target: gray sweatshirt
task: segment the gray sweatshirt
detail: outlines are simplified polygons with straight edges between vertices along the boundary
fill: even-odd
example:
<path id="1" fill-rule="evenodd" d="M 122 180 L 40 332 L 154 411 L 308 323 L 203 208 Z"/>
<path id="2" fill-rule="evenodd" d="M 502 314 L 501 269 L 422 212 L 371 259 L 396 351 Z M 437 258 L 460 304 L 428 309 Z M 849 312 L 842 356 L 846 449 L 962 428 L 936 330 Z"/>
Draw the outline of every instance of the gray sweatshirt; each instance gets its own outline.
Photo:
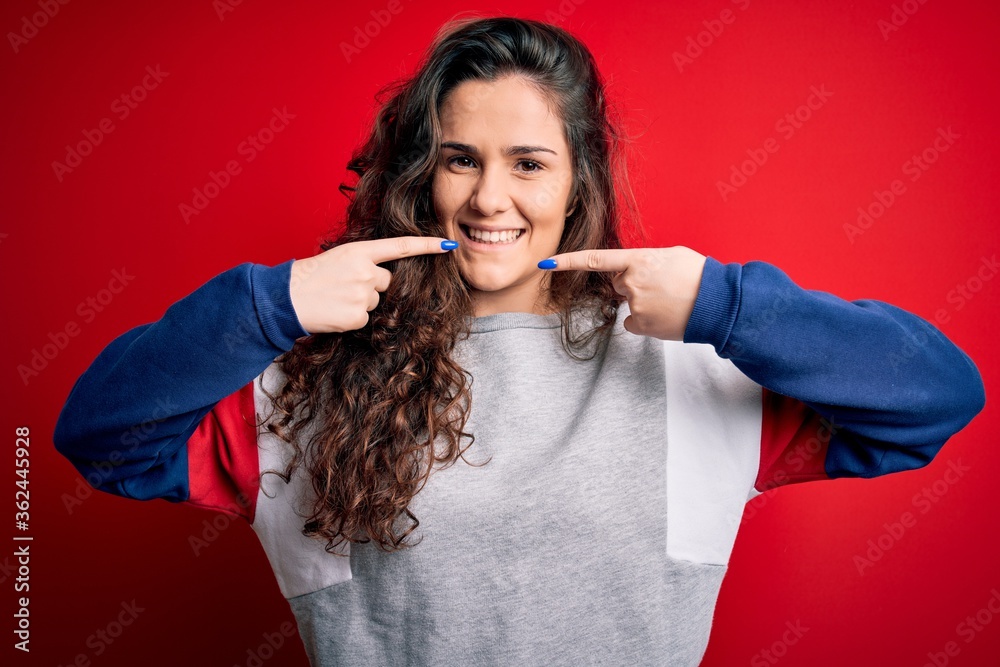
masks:
<path id="1" fill-rule="evenodd" d="M 589 362 L 574 361 L 562 350 L 559 315 L 504 313 L 475 318 L 469 339 L 458 343 L 456 360 L 473 375 L 471 412 L 467 428 L 477 439 L 466 455 L 477 467 L 461 461 L 435 472 L 410 506 L 419 521 L 416 547 L 388 554 L 369 544 L 351 546 L 345 559 L 325 553 L 321 543 L 302 537 L 294 512 L 309 485 L 301 477 L 288 487 L 274 475 L 265 476 L 253 524 L 299 623 L 300 634 L 314 665 L 697 665 L 707 645 L 714 607 L 744 503 L 753 486 L 760 431 L 760 388 L 704 345 L 688 346 L 630 334 L 621 326 L 628 307 L 621 309 L 611 341 Z M 262 469 L 284 469 L 289 448 L 271 434 L 260 435 Z M 272 393 L 282 375 L 274 365 L 260 377 Z M 669 457 L 671 436 L 686 437 L 688 425 L 697 438 L 679 443 L 676 458 Z M 257 391 L 259 416 L 269 415 L 266 396 Z M 733 461 L 720 460 L 728 448 L 744 451 Z M 666 358 L 674 358 L 674 376 L 666 375 Z M 668 410 L 699 412 L 669 419 Z M 680 394 L 668 405 L 671 387 Z"/>
<path id="2" fill-rule="evenodd" d="M 292 260 L 273 267 L 245 263 L 222 273 L 170 307 L 159 321 L 134 327 L 111 342 L 73 386 L 56 426 L 52 441 L 95 488 L 129 498 L 178 501 L 244 518 L 258 535 L 313 665 L 698 665 L 708 642 L 714 609 L 746 502 L 767 489 L 793 482 L 883 475 L 922 467 L 984 407 L 983 381 L 971 359 L 925 319 L 875 300 L 846 301 L 828 293 L 802 289 L 778 268 L 763 262 L 722 264 L 709 256 L 683 343 L 635 335 L 622 327 L 630 307 L 623 303 L 612 336 L 589 362 L 574 361 L 562 348 L 559 315 L 501 313 L 472 319 L 470 338 L 457 342 L 456 361 L 473 376 L 468 430 L 476 436 L 467 459 L 434 473 L 409 506 L 420 521 L 416 547 L 387 554 L 366 543 L 345 548 L 339 557 L 300 533 L 312 489 L 300 466 L 289 484 L 263 470 L 284 471 L 291 449 L 256 423 L 272 412 L 261 386 L 276 392 L 282 377 L 274 360 L 308 334 L 298 321 L 288 292 Z"/>

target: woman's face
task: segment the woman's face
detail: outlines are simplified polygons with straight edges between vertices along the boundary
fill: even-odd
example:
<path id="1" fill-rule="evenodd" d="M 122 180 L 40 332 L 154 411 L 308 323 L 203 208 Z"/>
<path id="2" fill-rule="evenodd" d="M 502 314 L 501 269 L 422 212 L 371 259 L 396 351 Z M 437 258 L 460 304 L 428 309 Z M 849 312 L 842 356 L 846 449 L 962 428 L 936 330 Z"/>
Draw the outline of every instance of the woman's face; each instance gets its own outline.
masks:
<path id="1" fill-rule="evenodd" d="M 546 295 L 549 273 L 536 267 L 538 262 L 556 253 L 567 217 L 573 180 L 572 161 L 561 118 L 538 91 L 522 77 L 510 76 L 491 82 L 474 80 L 461 83 L 447 95 L 440 111 L 443 139 L 440 156 L 433 178 L 433 199 L 435 210 L 449 237 L 460 244 L 452 253 L 463 277 L 470 284 L 477 317 L 498 312 L 549 312 Z"/>

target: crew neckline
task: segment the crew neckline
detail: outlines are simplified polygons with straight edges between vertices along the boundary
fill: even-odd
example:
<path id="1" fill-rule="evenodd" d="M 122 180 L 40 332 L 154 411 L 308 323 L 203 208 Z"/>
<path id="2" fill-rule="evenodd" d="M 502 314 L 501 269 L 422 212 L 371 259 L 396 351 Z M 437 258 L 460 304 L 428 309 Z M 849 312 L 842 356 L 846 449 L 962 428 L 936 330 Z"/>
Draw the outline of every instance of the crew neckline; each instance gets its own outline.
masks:
<path id="1" fill-rule="evenodd" d="M 503 330 L 520 329 L 556 329 L 562 327 L 561 312 L 542 314 L 525 312 L 501 312 L 483 316 L 471 316 L 466 319 L 471 333 L 484 333 Z M 585 313 L 586 307 L 576 306 L 571 315 L 571 321 L 574 327 L 589 326 L 596 326 L 596 312 L 591 311 L 589 320 Z M 623 301 L 619 306 L 618 321 L 623 320 L 629 313 L 627 302 Z"/>
<path id="2" fill-rule="evenodd" d="M 480 333 L 519 328 L 542 329 L 552 329 L 561 327 L 560 313 L 541 314 L 525 312 L 500 312 L 482 316 L 468 318 L 471 333 Z"/>

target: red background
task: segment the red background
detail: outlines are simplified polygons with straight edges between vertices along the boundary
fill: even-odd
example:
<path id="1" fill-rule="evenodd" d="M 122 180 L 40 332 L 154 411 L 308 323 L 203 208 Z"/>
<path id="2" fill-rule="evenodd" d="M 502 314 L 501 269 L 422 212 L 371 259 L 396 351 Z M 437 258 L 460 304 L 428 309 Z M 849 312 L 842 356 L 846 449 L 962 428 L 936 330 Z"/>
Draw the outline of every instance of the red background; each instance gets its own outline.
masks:
<path id="1" fill-rule="evenodd" d="M 895 11 L 889 0 L 850 3 L 699 0 L 678 6 L 626 0 L 461 3 L 408 0 L 349 62 L 342 49 L 388 2 L 321 3 L 245 1 L 221 15 L 210 0 L 154 6 L 133 2 L 70 2 L 15 50 L 10 38 L 40 9 L 36 0 L 3 3 L 3 174 L 5 210 L 0 239 L 5 326 L 4 497 L 14 495 L 14 426 L 31 426 L 31 656 L 13 651 L 13 547 L 0 550 L 3 659 L 22 664 L 69 664 L 82 653 L 96 665 L 245 665 L 264 637 L 292 618 L 255 536 L 246 524 L 231 524 L 196 557 L 189 543 L 212 513 L 159 501 L 142 503 L 96 493 L 68 511 L 63 501 L 83 480 L 50 446 L 54 422 L 73 382 L 111 340 L 131 327 L 158 319 L 169 305 L 224 270 L 244 261 L 271 264 L 316 254 L 317 240 L 344 209 L 338 189 L 350 152 L 368 127 L 377 88 L 412 69 L 440 24 L 464 9 L 559 21 L 592 47 L 633 135 L 632 174 L 652 246 L 684 245 L 726 262 L 764 260 L 780 266 L 800 285 L 852 299 L 879 298 L 938 322 L 941 329 L 977 362 L 990 393 L 1000 371 L 995 345 L 999 280 L 985 280 L 968 299 L 947 298 L 998 251 L 997 4 L 983 1 L 904 3 L 914 14 L 887 36 L 878 27 Z M 954 665 L 994 665 L 1000 652 L 1000 615 L 971 636 L 957 626 L 984 608 L 999 584 L 996 487 L 998 414 L 993 402 L 927 468 L 875 480 L 844 480 L 784 487 L 750 503 L 720 596 L 705 665 L 774 664 L 760 652 L 774 645 L 782 665 L 923 665 L 955 641 Z M 243 170 L 187 225 L 178 207 L 234 158 Z M 897 178 L 907 189 L 852 244 L 843 227 Z M 780 148 L 725 201 L 716 185 L 771 136 Z M 51 166 L 107 117 L 115 128 L 60 182 Z M 908 510 L 917 521 L 862 575 L 853 560 Z M 240 143 L 267 125 L 275 106 L 296 116 L 251 163 L 237 151 Z M 17 370 L 71 322 L 80 330 L 44 369 L 25 383 Z M 736 18 L 679 72 L 673 56 L 728 7 Z M 144 611 L 99 656 L 87 637 L 116 619 L 121 603 L 134 601 Z M 112 111 L 112 101 L 142 82 L 148 65 L 169 73 L 124 120 Z M 940 127 L 960 137 L 914 182 L 903 164 L 932 145 Z M 774 124 L 806 103 L 813 85 L 833 94 L 789 137 Z M 99 294 L 121 268 L 135 278 L 88 322 L 77 305 Z M 296 638 L 281 647 L 266 665 L 306 665 Z M 935 482 L 945 491 L 925 514 L 912 497 Z M 949 462 L 959 460 L 970 469 L 953 485 L 943 481 Z M 809 629 L 793 644 L 781 644 L 787 622 Z"/>

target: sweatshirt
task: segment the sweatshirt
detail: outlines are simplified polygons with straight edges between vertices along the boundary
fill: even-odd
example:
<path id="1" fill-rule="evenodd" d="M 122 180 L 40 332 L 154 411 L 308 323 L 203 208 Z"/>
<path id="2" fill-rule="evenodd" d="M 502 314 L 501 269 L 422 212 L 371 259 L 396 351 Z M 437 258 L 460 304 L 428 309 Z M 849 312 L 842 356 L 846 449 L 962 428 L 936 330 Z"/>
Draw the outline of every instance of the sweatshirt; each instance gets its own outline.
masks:
<path id="1" fill-rule="evenodd" d="M 698 665 L 708 644 L 715 606 L 746 502 L 766 490 L 790 483 L 851 477 L 870 478 L 922 467 L 985 406 L 984 385 L 973 361 L 928 321 L 890 304 L 873 300 L 847 301 L 825 292 L 802 289 L 777 267 L 762 261 L 724 264 L 708 256 L 684 341 L 665 341 L 624 331 L 629 304 L 622 303 L 612 335 L 588 362 L 575 361 L 562 350 L 560 316 L 508 311 L 470 319 L 471 336 L 456 343 L 455 360 L 473 376 L 468 430 L 477 438 L 465 458 L 434 473 L 409 506 L 420 521 L 413 548 L 387 554 L 369 543 L 342 546 L 338 555 L 325 552 L 325 541 L 303 537 L 301 511 L 314 497 L 302 466 L 288 483 L 264 470 L 284 470 L 292 449 L 255 422 L 272 411 L 262 387 L 274 392 L 283 378 L 275 359 L 306 335 L 292 307 L 288 286 L 293 259 L 275 266 L 245 263 L 219 274 L 168 308 L 160 320 L 135 327 L 113 340 L 74 384 L 54 429 L 55 446 L 95 488 L 127 498 L 179 502 L 243 518 L 259 538 L 313 665 Z"/>

